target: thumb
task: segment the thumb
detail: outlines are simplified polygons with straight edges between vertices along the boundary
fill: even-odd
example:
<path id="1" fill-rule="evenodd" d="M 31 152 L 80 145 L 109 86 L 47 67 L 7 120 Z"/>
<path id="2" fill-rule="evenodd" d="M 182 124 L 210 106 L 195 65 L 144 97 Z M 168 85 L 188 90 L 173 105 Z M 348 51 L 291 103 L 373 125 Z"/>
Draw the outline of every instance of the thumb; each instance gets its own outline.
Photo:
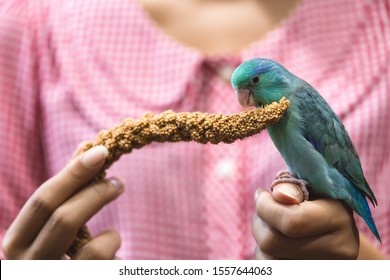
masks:
<path id="1" fill-rule="evenodd" d="M 286 183 L 281 183 L 273 187 L 273 189 L 272 194 L 274 199 L 278 202 L 285 204 L 299 204 L 304 201 L 304 196 L 302 191 L 300 187 L 294 184 Z"/>

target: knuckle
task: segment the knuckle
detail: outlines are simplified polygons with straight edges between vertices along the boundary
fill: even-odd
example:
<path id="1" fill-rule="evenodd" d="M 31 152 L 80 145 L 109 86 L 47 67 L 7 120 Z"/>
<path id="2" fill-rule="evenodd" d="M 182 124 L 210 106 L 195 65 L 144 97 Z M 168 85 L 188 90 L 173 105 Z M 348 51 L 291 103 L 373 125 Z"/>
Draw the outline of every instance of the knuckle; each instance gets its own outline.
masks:
<path id="1" fill-rule="evenodd" d="M 109 201 L 115 196 L 116 192 L 116 190 L 114 186 L 107 180 L 102 180 L 92 185 L 92 189 L 94 190 L 98 197 L 101 202 L 104 203 Z"/>
<path id="2" fill-rule="evenodd" d="M 31 207 L 33 212 L 42 215 L 48 215 L 53 212 L 54 209 L 51 203 L 48 198 L 47 198 L 43 195 L 38 195 L 32 197 L 30 204 Z"/>
<path id="3" fill-rule="evenodd" d="M 68 215 L 65 211 L 60 208 L 59 207 L 52 215 L 49 220 L 49 223 L 51 227 L 57 231 L 65 233 L 69 233 L 70 231 L 74 231 L 76 227 L 72 218 L 72 215 Z"/>

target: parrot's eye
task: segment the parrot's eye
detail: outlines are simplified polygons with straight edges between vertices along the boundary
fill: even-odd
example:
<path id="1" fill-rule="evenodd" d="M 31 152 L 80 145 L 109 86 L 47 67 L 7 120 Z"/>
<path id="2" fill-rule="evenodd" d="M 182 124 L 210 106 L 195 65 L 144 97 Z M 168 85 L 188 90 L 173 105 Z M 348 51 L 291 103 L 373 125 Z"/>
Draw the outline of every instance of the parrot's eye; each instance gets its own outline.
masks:
<path id="1" fill-rule="evenodd" d="M 257 84 L 260 80 L 260 77 L 258 75 L 254 75 L 251 79 L 251 84 L 253 85 Z"/>

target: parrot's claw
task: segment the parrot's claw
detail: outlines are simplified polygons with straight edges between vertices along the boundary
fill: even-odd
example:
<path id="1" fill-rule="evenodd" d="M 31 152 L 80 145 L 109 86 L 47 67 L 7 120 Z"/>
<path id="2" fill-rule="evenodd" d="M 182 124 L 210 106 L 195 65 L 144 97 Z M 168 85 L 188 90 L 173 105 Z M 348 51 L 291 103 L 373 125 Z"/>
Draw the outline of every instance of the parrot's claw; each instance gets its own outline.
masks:
<path id="1" fill-rule="evenodd" d="M 276 175 L 275 179 L 288 178 L 290 178 L 294 176 L 287 170 L 282 170 L 280 171 L 279 171 Z"/>
<path id="2" fill-rule="evenodd" d="M 309 184 L 306 180 L 296 178 L 287 170 L 283 170 L 278 172 L 274 181 L 273 181 L 271 186 L 271 190 L 277 185 L 281 183 L 287 183 L 294 184 L 300 187 L 303 193 L 304 199 L 305 200 L 309 200 L 309 193 L 307 189 L 307 188 Z"/>

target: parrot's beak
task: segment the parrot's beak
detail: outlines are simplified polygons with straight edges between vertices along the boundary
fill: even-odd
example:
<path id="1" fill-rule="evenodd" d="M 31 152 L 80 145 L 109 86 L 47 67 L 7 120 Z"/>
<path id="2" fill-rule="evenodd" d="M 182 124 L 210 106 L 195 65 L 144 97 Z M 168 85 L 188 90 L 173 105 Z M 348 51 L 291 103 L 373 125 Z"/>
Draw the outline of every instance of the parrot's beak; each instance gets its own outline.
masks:
<path id="1" fill-rule="evenodd" d="M 250 90 L 249 89 L 235 88 L 234 90 L 237 97 L 239 103 L 243 108 L 247 108 L 251 106 L 255 106 L 258 105 L 253 96 L 253 92 Z"/>

